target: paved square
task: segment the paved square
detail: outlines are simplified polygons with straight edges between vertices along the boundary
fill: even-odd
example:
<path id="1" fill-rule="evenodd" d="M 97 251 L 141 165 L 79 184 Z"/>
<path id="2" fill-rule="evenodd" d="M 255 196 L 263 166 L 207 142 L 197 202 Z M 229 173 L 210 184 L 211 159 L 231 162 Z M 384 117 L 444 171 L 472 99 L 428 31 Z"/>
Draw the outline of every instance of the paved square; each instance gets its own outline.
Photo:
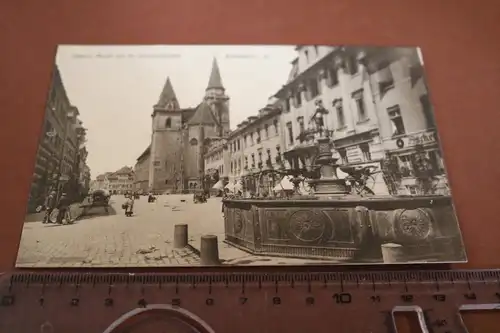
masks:
<path id="1" fill-rule="evenodd" d="M 254 256 L 223 243 L 224 237 L 224 225 L 221 210 L 221 198 L 210 198 L 206 204 L 193 204 L 191 195 L 160 195 L 155 203 L 147 203 L 147 196 L 135 201 L 133 217 L 127 218 L 121 206 L 125 199 L 120 194 L 111 198 L 112 212 L 107 216 L 102 208 L 95 208 L 89 213 L 93 215 L 82 218 L 72 225 L 41 224 L 42 214 L 28 216 L 24 225 L 18 258 L 17 267 L 141 267 L 186 266 L 199 265 L 198 253 L 187 248 L 179 250 L 173 248 L 173 232 L 175 224 L 183 223 L 188 225 L 190 245 L 199 250 L 200 236 L 208 234 L 218 236 L 220 258 L 225 265 L 278 265 L 283 264 L 298 265 L 310 263 L 319 263 L 305 260 Z"/>

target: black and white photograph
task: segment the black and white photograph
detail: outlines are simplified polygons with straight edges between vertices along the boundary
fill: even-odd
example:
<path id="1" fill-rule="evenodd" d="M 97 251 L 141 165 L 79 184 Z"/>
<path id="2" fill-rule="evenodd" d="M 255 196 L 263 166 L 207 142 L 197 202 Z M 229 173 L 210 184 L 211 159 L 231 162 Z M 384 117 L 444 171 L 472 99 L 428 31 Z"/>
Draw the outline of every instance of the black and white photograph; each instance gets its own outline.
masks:
<path id="1" fill-rule="evenodd" d="M 429 85 L 426 80 L 422 52 L 418 47 L 295 45 L 171 45 L 132 46 L 100 45 L 59 45 L 53 63 L 39 65 L 53 67 L 51 77 L 47 78 L 47 99 L 39 134 L 39 142 L 16 267 L 151 267 L 190 266 L 406 264 L 467 262 L 466 254 L 445 167 L 445 153 L 441 149 Z"/>

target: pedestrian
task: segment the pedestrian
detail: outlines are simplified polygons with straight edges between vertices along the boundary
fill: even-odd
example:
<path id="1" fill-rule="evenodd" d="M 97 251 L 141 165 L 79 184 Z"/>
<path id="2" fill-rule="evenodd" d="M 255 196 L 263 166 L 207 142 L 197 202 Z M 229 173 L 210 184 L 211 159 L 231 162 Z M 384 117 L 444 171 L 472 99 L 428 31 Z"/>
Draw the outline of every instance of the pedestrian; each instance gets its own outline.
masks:
<path id="1" fill-rule="evenodd" d="M 50 216 L 55 208 L 56 204 L 56 195 L 57 195 L 56 191 L 51 191 L 46 200 L 45 207 L 46 205 L 46 209 L 43 221 L 42 223 L 46 224 L 47 223 L 52 223 L 51 219 L 50 221 Z"/>
<path id="2" fill-rule="evenodd" d="M 127 195 L 126 194 L 127 199 L 126 201 L 125 216 L 130 217 L 133 215 L 134 198 L 135 197 L 131 194 Z"/>
<path id="3" fill-rule="evenodd" d="M 68 198 L 66 193 L 62 193 L 62 194 L 57 205 L 58 211 L 57 219 L 56 220 L 57 224 L 63 224 L 63 218 L 67 215 L 69 207 L 69 198 Z M 67 220 L 66 223 L 67 223 L 71 222 Z"/>

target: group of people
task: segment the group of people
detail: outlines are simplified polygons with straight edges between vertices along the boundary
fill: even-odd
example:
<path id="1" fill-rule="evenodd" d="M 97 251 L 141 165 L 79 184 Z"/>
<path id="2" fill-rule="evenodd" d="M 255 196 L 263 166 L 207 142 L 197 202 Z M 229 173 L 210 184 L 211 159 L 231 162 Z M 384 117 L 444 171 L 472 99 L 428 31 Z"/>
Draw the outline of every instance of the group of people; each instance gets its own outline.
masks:
<path id="1" fill-rule="evenodd" d="M 63 218 L 69 214 L 70 201 L 66 193 L 62 193 L 58 200 L 56 191 L 51 191 L 46 199 L 45 206 L 45 214 L 42 223 L 46 224 L 49 223 L 63 224 Z M 56 208 L 58 212 L 55 222 L 50 219 L 51 215 Z M 66 222 L 71 222 L 69 217 Z"/>

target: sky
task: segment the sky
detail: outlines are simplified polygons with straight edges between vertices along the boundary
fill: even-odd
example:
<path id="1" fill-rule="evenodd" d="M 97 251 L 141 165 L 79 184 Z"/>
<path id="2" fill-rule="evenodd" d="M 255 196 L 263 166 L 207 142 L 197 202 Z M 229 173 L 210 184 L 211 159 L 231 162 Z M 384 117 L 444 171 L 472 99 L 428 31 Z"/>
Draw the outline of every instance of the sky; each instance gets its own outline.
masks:
<path id="1" fill-rule="evenodd" d="M 291 68 L 291 62 L 297 55 L 294 46 L 110 46 L 73 46 L 65 45 L 58 47 L 56 59 L 70 103 L 79 109 L 80 118 L 87 129 L 87 149 L 89 153 L 87 161 L 93 178 L 105 172 L 113 172 L 124 166 L 134 166 L 137 158 L 149 145 L 151 137 L 151 115 L 167 77 L 170 78 L 181 108 L 194 107 L 202 101 L 208 82 L 214 56 L 218 62 L 224 87 L 230 99 L 230 119 L 232 130 L 239 123 L 265 106 L 272 95 L 277 92 L 286 81 Z"/>

